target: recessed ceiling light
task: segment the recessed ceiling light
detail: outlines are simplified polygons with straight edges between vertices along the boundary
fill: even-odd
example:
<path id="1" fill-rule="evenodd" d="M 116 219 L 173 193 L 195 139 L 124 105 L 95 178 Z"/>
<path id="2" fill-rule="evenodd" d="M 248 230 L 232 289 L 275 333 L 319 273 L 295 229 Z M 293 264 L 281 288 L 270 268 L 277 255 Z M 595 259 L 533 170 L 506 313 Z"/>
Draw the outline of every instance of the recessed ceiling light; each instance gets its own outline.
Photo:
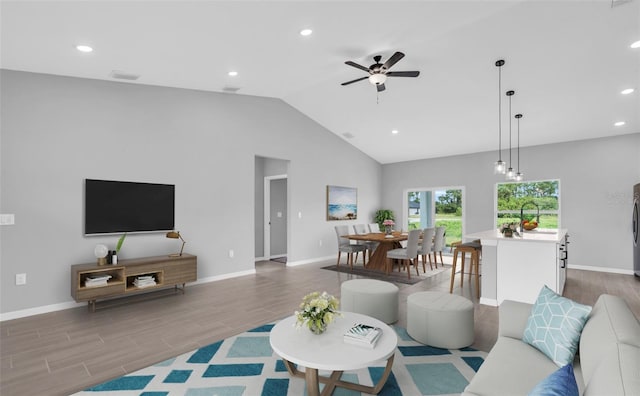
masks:
<path id="1" fill-rule="evenodd" d="M 393 134 L 397 134 L 400 132 L 397 130 L 392 130 L 391 133 Z"/>
<path id="2" fill-rule="evenodd" d="M 229 74 L 227 75 L 234 77 L 232 76 L 237 76 L 238 74 L 238 72 L 236 71 L 231 71 L 227 73 Z"/>
<path id="3" fill-rule="evenodd" d="M 640 40 L 638 41 L 637 41 L 631 44 L 630 47 L 636 49 L 636 48 L 640 48 Z"/>
<path id="4" fill-rule="evenodd" d="M 87 45 L 77 45 L 76 48 L 79 51 L 83 52 L 88 53 L 93 51 L 93 48 Z"/>
<path id="5" fill-rule="evenodd" d="M 616 123 L 615 121 L 614 126 L 621 126 L 625 125 L 625 122 L 623 121 L 619 121 L 617 122 Z"/>
<path id="6" fill-rule="evenodd" d="M 308 36 L 312 34 L 314 32 L 310 29 L 304 29 L 300 31 L 300 35 L 304 36 Z"/>
<path id="7" fill-rule="evenodd" d="M 632 88 L 628 88 L 623 90 L 622 89 L 621 94 L 625 95 L 630 94 L 634 92 L 634 89 Z"/>

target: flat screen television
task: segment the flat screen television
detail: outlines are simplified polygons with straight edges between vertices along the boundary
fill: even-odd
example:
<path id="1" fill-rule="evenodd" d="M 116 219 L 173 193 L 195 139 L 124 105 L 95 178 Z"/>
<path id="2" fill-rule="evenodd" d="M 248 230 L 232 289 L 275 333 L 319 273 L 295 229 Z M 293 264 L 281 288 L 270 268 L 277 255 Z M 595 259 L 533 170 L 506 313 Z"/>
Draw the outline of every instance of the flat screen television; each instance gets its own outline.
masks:
<path id="1" fill-rule="evenodd" d="M 121 233 L 170 231 L 174 229 L 174 214 L 175 186 L 168 184 L 142 183 L 137 182 L 85 179 L 85 235 Z"/>

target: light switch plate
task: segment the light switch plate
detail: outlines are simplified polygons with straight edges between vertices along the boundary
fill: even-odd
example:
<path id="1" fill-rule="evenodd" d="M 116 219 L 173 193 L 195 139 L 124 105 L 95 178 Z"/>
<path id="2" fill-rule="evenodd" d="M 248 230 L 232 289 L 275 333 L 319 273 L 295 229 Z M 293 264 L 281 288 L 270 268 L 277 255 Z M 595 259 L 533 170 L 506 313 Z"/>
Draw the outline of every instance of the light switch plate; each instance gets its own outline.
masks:
<path id="1" fill-rule="evenodd" d="M 15 215 L 13 214 L 0 214 L 0 225 L 14 225 L 15 223 Z"/>
<path id="2" fill-rule="evenodd" d="M 18 285 L 25 285 L 27 281 L 27 277 L 26 273 L 22 273 L 20 274 L 16 274 L 15 279 L 15 284 Z"/>

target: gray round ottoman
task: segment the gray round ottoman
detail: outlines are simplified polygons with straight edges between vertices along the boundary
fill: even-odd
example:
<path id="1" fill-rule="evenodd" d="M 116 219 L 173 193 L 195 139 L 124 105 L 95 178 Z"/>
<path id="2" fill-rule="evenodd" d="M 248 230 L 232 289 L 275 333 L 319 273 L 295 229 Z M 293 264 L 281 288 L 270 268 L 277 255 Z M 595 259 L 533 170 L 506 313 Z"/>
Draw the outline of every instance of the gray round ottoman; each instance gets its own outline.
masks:
<path id="1" fill-rule="evenodd" d="M 474 340 L 474 307 L 472 302 L 468 299 L 460 296 L 442 292 L 416 292 L 407 297 L 407 333 L 415 340 L 421 343 L 439 348 L 456 349 L 466 347 L 472 344 Z"/>
<path id="2" fill-rule="evenodd" d="M 398 287 L 391 283 L 383 281 L 370 279 L 355 279 L 346 281 L 341 284 L 341 305 L 340 309 L 344 311 L 358 313 L 370 316 L 380 320 L 386 323 L 395 323 L 398 319 L 398 307 L 399 301 L 398 297 L 399 291 Z"/>

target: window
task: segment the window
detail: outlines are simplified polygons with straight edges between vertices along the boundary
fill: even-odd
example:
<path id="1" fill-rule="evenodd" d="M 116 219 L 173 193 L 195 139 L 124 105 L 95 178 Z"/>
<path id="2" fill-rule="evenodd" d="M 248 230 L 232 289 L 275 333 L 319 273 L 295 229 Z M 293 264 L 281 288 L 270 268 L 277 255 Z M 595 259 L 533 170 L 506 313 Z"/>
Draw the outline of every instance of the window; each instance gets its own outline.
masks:
<path id="1" fill-rule="evenodd" d="M 509 183 L 498 183 L 496 187 L 496 227 L 499 228 L 501 224 L 513 222 L 519 224 L 521 220 L 520 217 L 522 212 L 523 220 L 535 220 L 539 223 L 538 227 L 544 229 L 558 229 L 560 225 L 560 184 L 559 180 L 546 180 L 542 181 Z"/>
<path id="2" fill-rule="evenodd" d="M 407 226 L 408 230 L 442 226 L 446 227 L 445 237 L 447 246 L 454 241 L 461 241 L 463 232 L 463 188 L 457 187 L 441 188 L 411 190 L 407 191 L 406 211 Z"/>

